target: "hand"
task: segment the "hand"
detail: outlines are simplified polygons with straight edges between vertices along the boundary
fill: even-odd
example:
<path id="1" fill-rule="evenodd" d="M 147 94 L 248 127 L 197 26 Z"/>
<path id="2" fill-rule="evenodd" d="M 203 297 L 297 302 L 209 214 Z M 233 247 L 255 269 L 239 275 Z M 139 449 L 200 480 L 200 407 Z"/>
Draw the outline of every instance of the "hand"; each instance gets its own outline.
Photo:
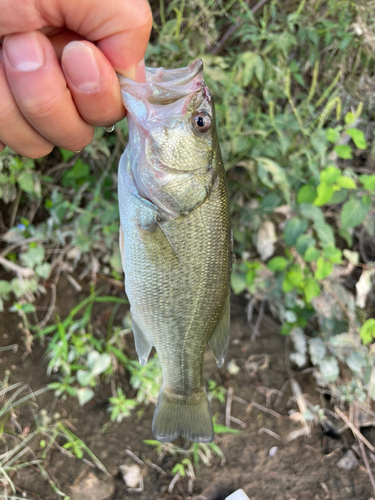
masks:
<path id="1" fill-rule="evenodd" d="M 116 72 L 135 80 L 143 81 L 145 76 L 143 60 L 152 24 L 152 15 L 147 0 L 22 0 L 0 0 L 0 76 L 0 152 L 7 145 L 18 153 L 31 158 L 38 158 L 49 153 L 55 145 L 74 151 L 82 149 L 93 140 L 94 126 L 107 126 L 113 124 L 125 116 Z"/>

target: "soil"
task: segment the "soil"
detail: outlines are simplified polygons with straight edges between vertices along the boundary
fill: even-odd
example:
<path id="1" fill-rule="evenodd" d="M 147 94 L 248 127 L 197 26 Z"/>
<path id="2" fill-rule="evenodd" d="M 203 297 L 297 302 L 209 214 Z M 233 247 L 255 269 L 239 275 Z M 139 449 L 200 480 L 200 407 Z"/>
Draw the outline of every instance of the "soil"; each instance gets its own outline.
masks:
<path id="1" fill-rule="evenodd" d="M 228 364 L 218 370 L 211 352 L 207 349 L 203 377 L 217 381 L 233 391 L 230 415 L 238 421 L 231 421 L 231 427 L 242 430 L 240 434 L 226 434 L 214 439 L 225 455 L 225 463 L 217 456 L 213 457 L 211 466 L 201 465 L 197 471 L 192 493 L 188 493 L 188 480 L 184 478 L 176 482 L 172 494 L 167 491 L 173 477 L 170 472 L 176 462 L 169 454 L 159 460 L 156 451 L 143 441 L 152 438 L 151 425 L 154 405 L 145 406 L 142 418 L 135 412 L 120 423 L 111 423 L 107 409 L 110 386 L 105 384 L 97 390 L 94 400 L 80 408 L 74 398 L 56 401 L 51 391 L 38 396 L 36 403 L 38 407 L 60 414 L 105 466 L 111 477 L 110 496 L 102 496 L 103 484 L 108 481 L 103 473 L 89 466 L 89 462 L 65 456 L 55 445 L 48 454 L 44 466 L 56 486 L 72 498 L 81 498 L 118 500 L 127 498 L 180 500 L 189 498 L 199 500 L 222 500 L 241 487 L 251 500 L 370 500 L 374 493 L 362 459 L 358 456 L 359 465 L 352 470 L 341 470 L 336 463 L 351 447 L 358 454 L 353 436 L 347 431 L 338 435 L 332 432 L 326 433 L 319 424 L 312 427 L 310 435 L 287 441 L 289 434 L 302 428 L 301 423 L 290 414 L 299 410 L 290 388 L 289 379 L 291 374 L 286 352 L 286 340 L 264 322 L 264 327 L 254 342 L 250 342 L 251 330 L 246 321 L 245 308 L 246 300 L 236 297 L 232 300 L 232 330 L 227 362 L 233 359 L 240 370 L 235 374 L 227 372 Z M 0 351 L 0 380 L 4 379 L 5 370 L 11 370 L 10 383 L 22 382 L 29 383 L 33 392 L 44 387 L 54 379 L 46 374 L 45 348 L 36 342 L 31 353 L 26 356 L 21 332 L 16 315 L 6 312 L 1 314 L 0 329 L 0 347 L 15 344 L 20 345 L 17 351 Z M 48 500 L 59 498 L 35 467 L 25 467 L 12 477 L 20 496 Z M 87 296 L 87 289 L 79 293 L 61 278 L 58 289 L 56 311 L 62 318 L 80 301 Z M 129 491 L 120 472 L 120 465 L 136 463 L 124 450 L 129 450 L 146 464 L 141 467 L 144 491 Z M 330 404 L 317 390 L 310 369 L 299 371 L 292 366 L 294 378 L 311 404 Z M 20 427 L 17 432 L 27 433 L 34 425 L 29 405 L 22 405 L 16 412 L 15 416 Z M 217 414 L 217 423 L 225 424 L 226 405 L 214 400 L 211 404 L 213 414 Z M 94 489 L 92 495 L 86 489 L 94 473 L 101 488 Z M 126 374 L 122 374 L 122 384 L 125 394 L 130 392 Z M 367 429 L 366 438 L 375 443 L 375 434 Z M 129 345 L 126 353 L 136 359 L 133 345 Z M 98 310 L 96 316 L 98 321 L 106 317 L 105 312 Z M 85 494 L 73 493 L 84 483 Z M 146 465 L 147 461 L 156 464 L 159 469 Z M 38 306 L 49 304 L 46 297 Z M 236 398 L 256 404 L 251 406 Z"/>

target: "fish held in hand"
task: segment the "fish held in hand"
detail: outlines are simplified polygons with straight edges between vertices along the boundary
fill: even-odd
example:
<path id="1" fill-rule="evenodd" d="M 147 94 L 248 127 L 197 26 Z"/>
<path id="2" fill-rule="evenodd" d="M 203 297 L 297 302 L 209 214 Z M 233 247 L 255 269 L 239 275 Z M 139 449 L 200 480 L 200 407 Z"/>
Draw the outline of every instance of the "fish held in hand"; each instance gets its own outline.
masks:
<path id="1" fill-rule="evenodd" d="M 216 132 L 213 98 L 204 81 L 202 60 L 197 60 L 187 67 L 174 70 L 159 68 L 146 68 L 146 83 L 139 83 L 120 77 L 123 101 L 128 113 L 129 141 L 119 165 L 120 246 L 125 277 L 125 289 L 130 302 L 136 349 L 142 366 L 146 363 L 152 347 L 156 348 L 163 370 L 163 381 L 153 421 L 153 434 L 158 441 L 171 441 L 182 435 L 196 442 L 211 442 L 214 436 L 211 414 L 202 378 L 203 358 L 207 342 L 212 347 L 218 366 L 223 364 L 229 341 L 229 291 L 232 262 L 232 246 L 225 173 Z"/>

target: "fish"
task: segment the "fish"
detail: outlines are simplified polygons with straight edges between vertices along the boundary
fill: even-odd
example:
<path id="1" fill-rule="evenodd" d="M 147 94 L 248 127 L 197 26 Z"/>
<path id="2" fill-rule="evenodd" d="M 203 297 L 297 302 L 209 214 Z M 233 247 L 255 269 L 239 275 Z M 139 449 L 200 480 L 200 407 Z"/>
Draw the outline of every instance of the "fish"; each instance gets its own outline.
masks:
<path id="1" fill-rule="evenodd" d="M 119 164 L 118 183 L 118 195 L 120 216 L 120 247 L 125 278 L 125 289 L 130 305 L 135 345 L 141 365 L 145 364 L 154 345 L 162 366 L 163 380 L 152 424 L 152 432 L 159 442 L 171 442 L 181 435 L 194 442 L 209 443 L 214 437 L 212 418 L 202 376 L 204 352 L 208 342 L 213 352 L 218 366 L 222 366 L 228 348 L 230 327 L 230 278 L 233 255 L 226 177 L 215 124 L 214 100 L 204 80 L 203 63 L 199 58 L 186 67 L 176 69 L 146 68 L 146 83 L 137 83 L 124 77 L 119 77 L 123 103 L 127 111 L 129 140 Z"/>

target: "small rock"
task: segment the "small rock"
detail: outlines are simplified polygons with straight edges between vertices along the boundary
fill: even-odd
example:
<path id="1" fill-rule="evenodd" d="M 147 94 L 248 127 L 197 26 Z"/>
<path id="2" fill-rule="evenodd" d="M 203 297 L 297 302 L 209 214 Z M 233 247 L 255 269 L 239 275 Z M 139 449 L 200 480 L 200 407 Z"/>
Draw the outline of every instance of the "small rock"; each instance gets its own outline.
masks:
<path id="1" fill-rule="evenodd" d="M 92 473 L 90 473 L 82 479 L 78 484 L 71 487 L 71 491 L 70 500 L 105 500 L 109 498 L 113 495 L 114 491 L 114 485 L 112 477 L 105 477 L 102 479 L 100 479 Z"/>
<path id="2" fill-rule="evenodd" d="M 250 500 L 249 498 L 242 489 L 239 489 L 226 498 L 226 500 Z"/>
<path id="3" fill-rule="evenodd" d="M 239 373 L 240 369 L 234 360 L 230 360 L 227 365 L 227 369 L 230 374 L 235 375 Z"/>
<path id="4" fill-rule="evenodd" d="M 124 481 L 128 488 L 136 488 L 140 485 L 141 481 L 142 472 L 141 469 L 138 465 L 134 464 L 130 465 L 126 465 L 124 464 L 119 466 Z"/>
<path id="5" fill-rule="evenodd" d="M 278 446 L 276 446 L 272 447 L 269 451 L 269 456 L 271 457 L 275 456 L 278 450 Z"/>
<path id="6" fill-rule="evenodd" d="M 343 469 L 347 470 L 351 470 L 355 468 L 359 465 L 359 463 L 353 451 L 349 450 L 340 458 L 336 465 L 340 468 Z"/>

